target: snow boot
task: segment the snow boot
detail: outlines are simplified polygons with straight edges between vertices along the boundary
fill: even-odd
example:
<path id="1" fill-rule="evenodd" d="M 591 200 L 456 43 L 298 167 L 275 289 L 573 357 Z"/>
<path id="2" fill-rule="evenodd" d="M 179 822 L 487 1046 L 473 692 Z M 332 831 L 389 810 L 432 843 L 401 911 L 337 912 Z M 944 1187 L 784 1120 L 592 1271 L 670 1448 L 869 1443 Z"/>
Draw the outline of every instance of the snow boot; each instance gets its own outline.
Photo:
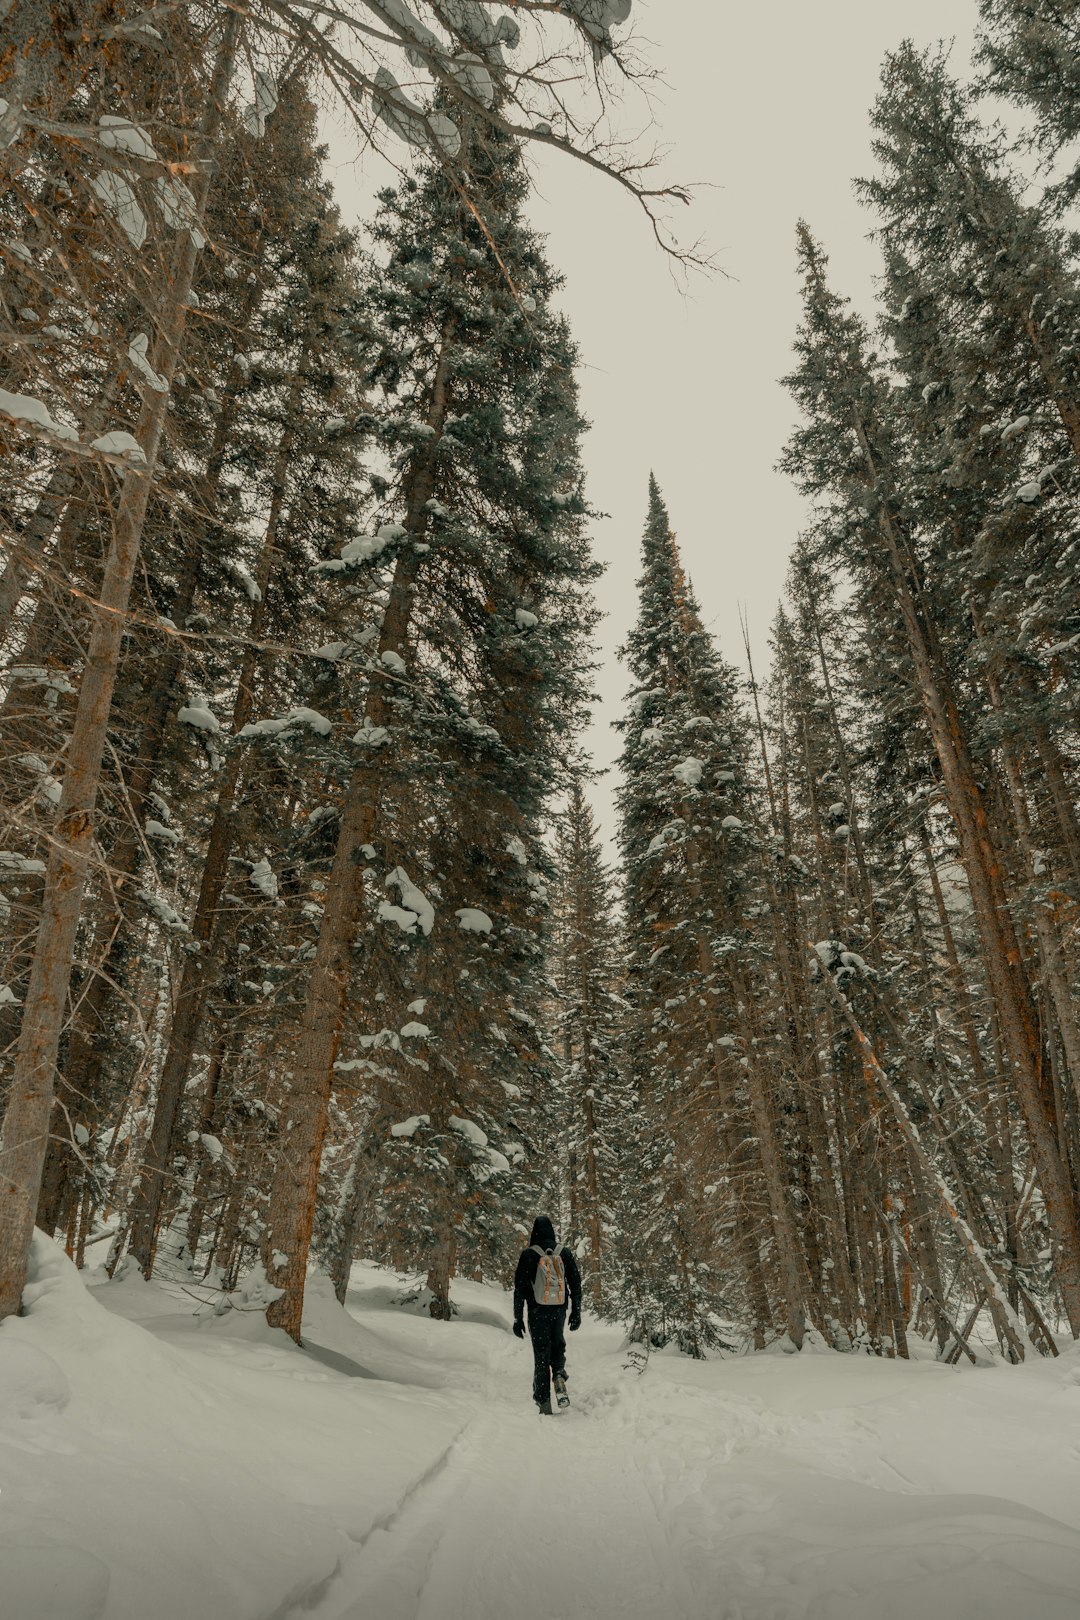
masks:
<path id="1" fill-rule="evenodd" d="M 550 1398 L 539 1404 L 538 1410 L 540 1415 L 553 1415 Z"/>
<path id="2" fill-rule="evenodd" d="M 568 1408 L 570 1401 L 566 1386 L 566 1374 L 556 1374 L 553 1379 L 558 1408 L 563 1409 Z"/>

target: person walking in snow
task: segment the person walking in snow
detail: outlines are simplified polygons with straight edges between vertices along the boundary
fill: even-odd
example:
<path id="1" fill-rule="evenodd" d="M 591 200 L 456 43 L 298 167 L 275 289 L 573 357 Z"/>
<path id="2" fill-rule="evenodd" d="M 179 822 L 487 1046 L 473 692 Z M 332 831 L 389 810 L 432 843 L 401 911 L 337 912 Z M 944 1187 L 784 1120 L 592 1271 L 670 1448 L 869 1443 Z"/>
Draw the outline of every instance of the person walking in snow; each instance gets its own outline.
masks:
<path id="1" fill-rule="evenodd" d="M 553 1224 L 547 1216 L 539 1215 L 534 1221 L 528 1247 L 522 1251 L 516 1268 L 514 1292 L 514 1334 L 521 1340 L 525 1336 L 524 1311 L 528 1305 L 528 1326 L 534 1354 L 533 1398 L 541 1415 L 552 1415 L 551 1394 L 552 1382 L 559 1407 L 568 1406 L 564 1326 L 569 1295 L 569 1329 L 576 1332 L 581 1320 L 581 1275 L 575 1259 L 568 1247 L 558 1248 Z"/>

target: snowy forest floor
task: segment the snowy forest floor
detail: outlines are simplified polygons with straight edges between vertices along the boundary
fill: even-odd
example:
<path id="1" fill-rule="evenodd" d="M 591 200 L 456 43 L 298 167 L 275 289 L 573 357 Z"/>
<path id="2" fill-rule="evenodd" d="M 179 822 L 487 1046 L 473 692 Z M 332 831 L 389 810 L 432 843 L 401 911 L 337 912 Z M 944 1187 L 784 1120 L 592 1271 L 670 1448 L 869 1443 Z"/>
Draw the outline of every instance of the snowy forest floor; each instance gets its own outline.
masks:
<path id="1" fill-rule="evenodd" d="M 445 1325 L 400 1307 L 401 1281 L 372 1267 L 356 1266 L 346 1313 L 322 1278 L 311 1280 L 304 1352 L 267 1330 L 261 1313 L 212 1316 L 176 1285 L 129 1279 L 87 1287 L 61 1253 L 38 1234 L 29 1314 L 0 1326 L 0 1613 L 10 1620 L 756 1620 L 1076 1620 L 1080 1612 L 1080 1349 L 1023 1367 L 947 1368 L 928 1360 L 892 1363 L 829 1353 L 755 1356 L 695 1363 L 675 1355 L 653 1356 L 643 1377 L 625 1369 L 618 1330 L 588 1321 L 570 1341 L 571 1411 L 541 1420 L 530 1403 L 530 1351 L 510 1335 L 510 1298 L 498 1287 L 457 1283 L 458 1319 Z"/>

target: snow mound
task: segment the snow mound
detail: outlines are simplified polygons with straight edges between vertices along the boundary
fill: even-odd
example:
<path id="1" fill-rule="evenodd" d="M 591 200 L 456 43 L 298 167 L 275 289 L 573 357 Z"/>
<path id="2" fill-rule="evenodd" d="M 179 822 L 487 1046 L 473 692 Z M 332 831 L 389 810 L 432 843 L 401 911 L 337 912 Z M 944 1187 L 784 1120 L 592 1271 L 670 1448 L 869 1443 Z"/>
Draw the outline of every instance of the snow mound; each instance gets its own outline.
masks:
<path id="1" fill-rule="evenodd" d="M 273 113 L 278 104 L 278 89 L 274 76 L 263 70 L 257 70 L 254 76 L 255 101 L 244 110 L 243 121 L 248 133 L 257 139 L 264 135 L 267 118 Z"/>
<path id="2" fill-rule="evenodd" d="M 92 188 L 104 206 L 115 218 L 136 251 L 142 247 L 147 235 L 147 222 L 131 184 L 123 175 L 111 170 L 106 170 L 96 176 L 91 182 Z"/>
<path id="3" fill-rule="evenodd" d="M 279 889 L 278 880 L 271 867 L 269 860 L 264 857 L 254 864 L 249 875 L 249 880 L 252 886 L 265 898 L 271 901 L 277 901 Z"/>
<path id="4" fill-rule="evenodd" d="M 390 1136 L 399 1139 L 411 1139 L 419 1128 L 422 1123 L 430 1123 L 430 1115 L 414 1115 L 404 1121 L 395 1124 L 390 1127 Z"/>
<path id="5" fill-rule="evenodd" d="M 150 365 L 148 357 L 149 340 L 147 334 L 139 333 L 131 341 L 128 351 L 128 358 L 131 366 L 153 392 L 169 393 L 169 385 Z"/>
<path id="6" fill-rule="evenodd" d="M 386 67 L 380 67 L 375 74 L 374 82 L 378 92 L 376 113 L 397 136 L 411 145 L 419 147 L 436 146 L 448 158 L 454 158 L 460 150 L 461 138 L 456 126 L 446 115 L 436 112 L 427 112 L 404 92 L 393 74 Z"/>
<path id="7" fill-rule="evenodd" d="M 404 933 L 414 934 L 416 929 L 417 917 L 415 913 L 388 901 L 380 901 L 376 911 L 380 920 L 396 924 Z"/>
<path id="8" fill-rule="evenodd" d="M 286 715 L 246 724 L 236 735 L 242 739 L 280 736 L 297 728 L 306 728 L 321 736 L 328 736 L 332 729 L 332 722 L 317 711 L 302 706 L 291 709 Z"/>
<path id="9" fill-rule="evenodd" d="M 99 120 L 98 140 L 102 146 L 131 154 L 145 161 L 154 162 L 160 161 L 152 142 L 146 131 L 126 118 L 115 115 L 102 115 Z"/>
<path id="10" fill-rule="evenodd" d="M 28 875 L 33 874 L 43 874 L 46 870 L 45 862 L 36 858 L 26 857 L 17 852 L 2 850 L 0 854 L 0 869 L 5 869 Z"/>
<path id="11" fill-rule="evenodd" d="M 486 1147 L 488 1143 L 488 1138 L 485 1132 L 478 1126 L 473 1121 L 451 1114 L 448 1121 L 451 1128 L 474 1145 L 480 1147 Z"/>
<path id="12" fill-rule="evenodd" d="M 447 1451 L 463 1424 L 463 1396 L 378 1382 L 365 1374 L 370 1352 L 387 1377 L 395 1354 L 339 1306 L 325 1277 L 309 1280 L 303 1327 L 310 1350 L 300 1351 L 258 1313 L 214 1315 L 179 1289 L 131 1276 L 88 1289 L 62 1251 L 36 1232 L 24 1315 L 0 1323 L 0 1615 L 9 1620 L 260 1620 L 309 1610 L 351 1551 L 397 1508 Z"/>
<path id="13" fill-rule="evenodd" d="M 75 430 L 65 424 L 55 421 L 46 405 L 36 397 L 16 393 L 0 388 L 0 414 L 14 421 L 42 429 L 55 437 L 69 442 L 77 441 L 78 435 Z"/>
<path id="14" fill-rule="evenodd" d="M 24 1419 L 32 1418 L 42 1409 L 64 1410 L 72 1396 L 70 1384 L 57 1362 L 45 1352 L 35 1350 L 11 1336 L 0 1336 L 0 1388 L 3 1392 L 3 1410 L 6 1416 L 14 1415 Z"/>

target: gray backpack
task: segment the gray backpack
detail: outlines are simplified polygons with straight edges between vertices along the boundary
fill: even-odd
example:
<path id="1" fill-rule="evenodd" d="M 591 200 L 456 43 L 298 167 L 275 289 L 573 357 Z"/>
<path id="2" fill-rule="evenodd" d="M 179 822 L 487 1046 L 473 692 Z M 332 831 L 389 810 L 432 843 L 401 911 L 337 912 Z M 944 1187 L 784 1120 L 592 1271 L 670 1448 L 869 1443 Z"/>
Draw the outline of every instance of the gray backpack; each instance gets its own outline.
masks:
<path id="1" fill-rule="evenodd" d="M 565 1304 L 566 1294 L 565 1273 L 561 1255 L 554 1251 L 545 1251 L 537 1243 L 531 1246 L 539 1257 L 534 1284 L 534 1297 L 537 1304 L 559 1306 Z"/>

